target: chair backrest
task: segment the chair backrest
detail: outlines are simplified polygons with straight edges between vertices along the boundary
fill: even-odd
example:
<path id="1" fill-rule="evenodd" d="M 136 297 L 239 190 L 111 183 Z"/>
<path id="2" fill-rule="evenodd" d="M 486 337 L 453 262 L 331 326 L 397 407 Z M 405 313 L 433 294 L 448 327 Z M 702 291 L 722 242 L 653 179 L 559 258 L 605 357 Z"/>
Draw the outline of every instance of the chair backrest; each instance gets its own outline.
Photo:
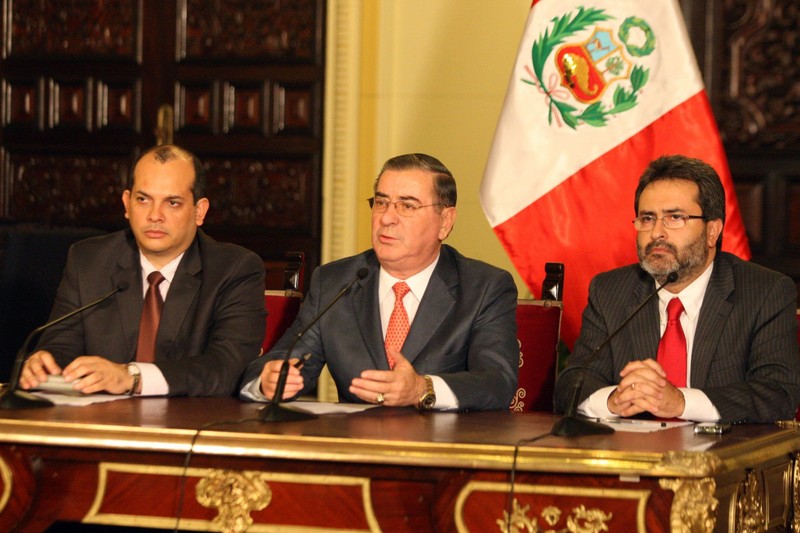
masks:
<path id="1" fill-rule="evenodd" d="M 542 293 L 541 298 L 544 300 L 554 300 L 563 301 L 564 263 L 545 263 L 545 271 L 546 275 L 542 285 Z"/>
<path id="2" fill-rule="evenodd" d="M 304 254 L 301 252 L 286 252 L 281 255 L 275 254 L 273 256 L 263 259 L 265 271 L 265 288 L 269 290 L 277 288 L 302 292 L 304 291 L 302 284 L 304 272 Z"/>
<path id="3" fill-rule="evenodd" d="M 511 411 L 553 411 L 553 397 L 557 368 L 557 348 L 559 340 L 562 311 L 562 302 L 554 300 L 518 300 L 516 315 L 520 350 L 518 388 L 510 407 Z"/>
<path id="4" fill-rule="evenodd" d="M 267 311 L 267 315 L 265 335 L 262 345 L 262 353 L 267 353 L 293 322 L 299 310 L 300 305 L 302 301 L 302 294 L 296 291 L 288 290 L 265 290 L 265 304 Z"/>
<path id="5" fill-rule="evenodd" d="M 277 277 L 281 279 L 282 290 L 267 289 L 264 294 L 267 313 L 265 336 L 262 345 L 262 353 L 268 352 L 293 322 L 298 312 L 303 297 L 300 287 L 304 265 L 304 254 L 300 252 L 287 252 L 282 262 L 274 261 L 268 266 L 264 265 L 267 271 L 266 282 L 269 287 L 272 278 Z M 269 271 L 279 275 L 270 277 Z"/>

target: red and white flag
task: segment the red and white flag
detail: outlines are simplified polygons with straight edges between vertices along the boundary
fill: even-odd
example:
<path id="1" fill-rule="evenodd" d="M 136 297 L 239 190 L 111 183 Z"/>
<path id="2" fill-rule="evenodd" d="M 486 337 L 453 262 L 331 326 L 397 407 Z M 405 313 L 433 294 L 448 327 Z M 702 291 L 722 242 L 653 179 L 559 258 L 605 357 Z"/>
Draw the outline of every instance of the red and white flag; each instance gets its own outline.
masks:
<path id="1" fill-rule="evenodd" d="M 723 248 L 749 260 L 750 252 L 724 151 L 677 0 L 538 0 L 529 15 L 482 182 L 480 198 L 486 216 L 517 269 L 534 294 L 540 296 L 545 262 L 565 263 L 563 338 L 571 348 L 579 331 L 581 314 L 586 304 L 590 279 L 596 274 L 636 261 L 633 201 L 638 178 L 649 162 L 662 155 L 681 154 L 705 160 L 718 171 L 726 191 L 727 211 Z"/>

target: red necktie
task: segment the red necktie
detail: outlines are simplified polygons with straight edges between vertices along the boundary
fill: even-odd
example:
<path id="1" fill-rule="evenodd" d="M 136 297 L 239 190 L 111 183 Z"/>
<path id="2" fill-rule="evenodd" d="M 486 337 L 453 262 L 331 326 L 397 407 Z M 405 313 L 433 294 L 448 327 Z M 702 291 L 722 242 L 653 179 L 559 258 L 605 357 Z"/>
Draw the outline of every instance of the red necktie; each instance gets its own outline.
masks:
<path id="1" fill-rule="evenodd" d="M 657 360 L 666 373 L 669 381 L 676 387 L 686 387 L 687 367 L 687 352 L 686 339 L 680 321 L 680 317 L 684 310 L 683 306 L 679 298 L 674 298 L 668 302 L 667 311 L 667 325 L 658 347 Z"/>
<path id="2" fill-rule="evenodd" d="M 147 276 L 149 287 L 145 296 L 140 325 L 136 356 L 136 360 L 140 362 L 153 362 L 155 359 L 155 353 L 156 337 L 158 329 L 163 301 L 158 286 L 165 278 L 160 272 L 154 271 Z"/>
<path id="3" fill-rule="evenodd" d="M 403 303 L 403 297 L 411 290 L 405 282 L 398 282 L 392 287 L 396 298 L 394 307 L 390 317 L 385 340 L 385 345 L 390 369 L 393 369 L 395 365 L 394 359 L 388 355 L 388 347 L 393 346 L 399 350 L 401 349 L 410 328 L 408 316 Z"/>

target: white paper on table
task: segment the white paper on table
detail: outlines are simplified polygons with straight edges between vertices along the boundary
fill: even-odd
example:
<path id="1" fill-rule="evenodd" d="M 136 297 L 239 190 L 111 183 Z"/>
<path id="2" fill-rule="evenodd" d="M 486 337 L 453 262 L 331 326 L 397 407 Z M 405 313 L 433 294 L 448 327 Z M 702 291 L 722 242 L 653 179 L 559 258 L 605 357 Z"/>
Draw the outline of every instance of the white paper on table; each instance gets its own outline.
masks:
<path id="1" fill-rule="evenodd" d="M 646 420 L 623 418 L 601 418 L 596 421 L 613 428 L 615 431 L 645 433 L 659 431 L 693 424 L 695 422 L 682 420 L 674 421 Z"/>
<path id="2" fill-rule="evenodd" d="M 100 403 L 119 400 L 130 399 L 132 396 L 124 395 L 117 395 L 97 393 L 95 394 L 66 394 L 53 392 L 35 391 L 30 391 L 30 394 L 50 401 L 57 405 L 82 406 L 90 405 L 96 403 Z"/>

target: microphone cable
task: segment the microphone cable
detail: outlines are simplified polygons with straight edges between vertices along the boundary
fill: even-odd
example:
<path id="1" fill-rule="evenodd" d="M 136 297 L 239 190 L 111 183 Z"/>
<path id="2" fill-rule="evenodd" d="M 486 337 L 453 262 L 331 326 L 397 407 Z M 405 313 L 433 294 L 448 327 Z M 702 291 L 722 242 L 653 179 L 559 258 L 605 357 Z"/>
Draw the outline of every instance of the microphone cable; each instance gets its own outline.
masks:
<path id="1" fill-rule="evenodd" d="M 202 432 L 219 426 L 237 425 L 250 422 L 261 422 L 260 418 L 256 417 L 254 418 L 244 418 L 236 420 L 229 420 L 210 422 L 203 425 L 196 430 L 191 440 L 189 449 L 187 450 L 181 472 L 177 506 L 175 516 L 175 524 L 173 532 L 178 533 L 180 530 L 180 522 L 182 515 L 186 484 L 186 480 L 189 466 L 196 442 Z"/>
<path id="2" fill-rule="evenodd" d="M 509 482 L 510 486 L 506 506 L 506 533 L 512 533 L 512 524 L 514 493 L 515 482 L 517 462 L 519 451 L 521 446 L 530 444 L 543 438 L 552 435 L 552 432 L 547 432 L 534 437 L 520 440 L 514 445 L 514 449 L 512 465 L 509 475 Z"/>

